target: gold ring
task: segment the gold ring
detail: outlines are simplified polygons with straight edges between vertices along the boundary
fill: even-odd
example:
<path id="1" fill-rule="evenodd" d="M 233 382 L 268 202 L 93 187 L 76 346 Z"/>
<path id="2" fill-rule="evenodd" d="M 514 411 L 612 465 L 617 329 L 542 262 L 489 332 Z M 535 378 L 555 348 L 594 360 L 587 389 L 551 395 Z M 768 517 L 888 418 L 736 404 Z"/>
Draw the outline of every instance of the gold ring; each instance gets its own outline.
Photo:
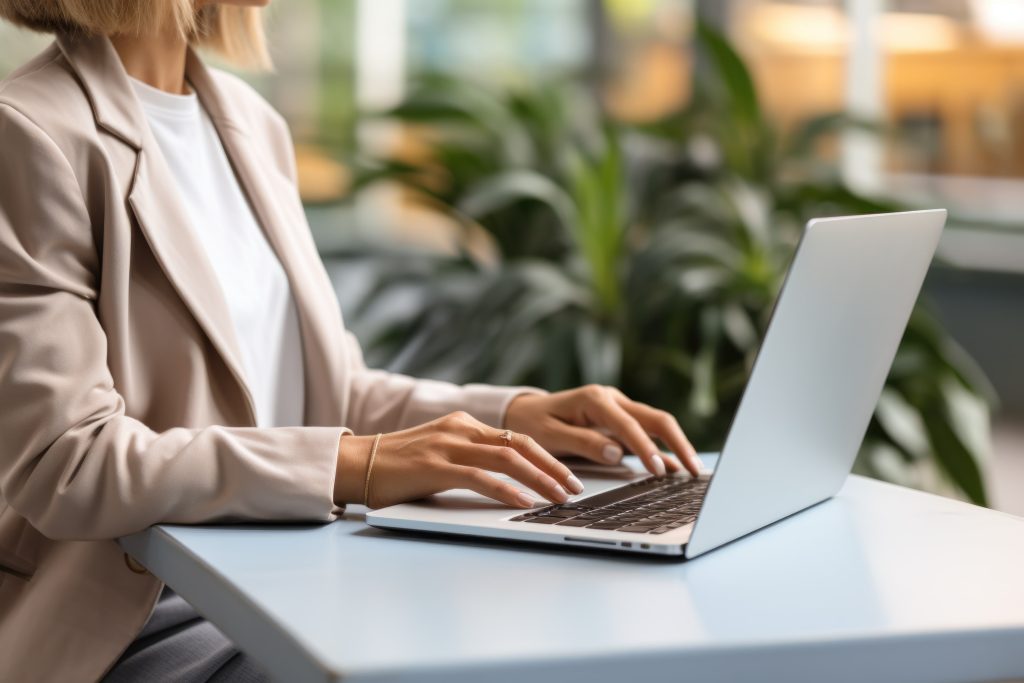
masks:
<path id="1" fill-rule="evenodd" d="M 513 438 L 513 431 L 505 429 L 499 436 L 499 439 L 505 442 L 506 445 L 509 446 L 511 445 Z"/>

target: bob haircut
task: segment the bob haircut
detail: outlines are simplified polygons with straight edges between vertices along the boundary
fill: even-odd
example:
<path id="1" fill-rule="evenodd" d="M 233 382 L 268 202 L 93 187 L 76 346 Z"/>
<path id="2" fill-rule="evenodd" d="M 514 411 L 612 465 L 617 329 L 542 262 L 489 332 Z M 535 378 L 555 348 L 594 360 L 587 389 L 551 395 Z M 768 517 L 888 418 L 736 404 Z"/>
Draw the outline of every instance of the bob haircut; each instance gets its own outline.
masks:
<path id="1" fill-rule="evenodd" d="M 260 8 L 217 5 L 206 5 L 197 10 L 195 0 L 0 0 L 0 16 L 19 26 L 46 33 L 66 31 L 90 34 L 146 34 L 160 30 L 169 22 L 189 43 L 209 48 L 236 66 L 256 68 L 270 68 L 270 61 L 266 47 Z"/>

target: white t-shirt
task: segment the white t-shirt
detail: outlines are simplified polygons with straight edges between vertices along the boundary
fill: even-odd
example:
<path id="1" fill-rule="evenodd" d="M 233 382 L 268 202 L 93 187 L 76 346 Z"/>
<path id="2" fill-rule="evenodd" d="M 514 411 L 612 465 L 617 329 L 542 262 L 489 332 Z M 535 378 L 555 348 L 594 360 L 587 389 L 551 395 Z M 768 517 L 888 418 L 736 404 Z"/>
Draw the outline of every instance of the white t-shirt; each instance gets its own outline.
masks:
<path id="1" fill-rule="evenodd" d="M 297 313 L 285 271 L 262 230 L 237 179 L 214 126 L 195 94 L 174 95 L 132 79 L 132 84 L 153 133 L 174 176 L 194 232 L 203 247 L 221 286 L 240 347 L 247 381 L 255 403 L 258 427 L 302 425 L 304 417 L 304 387 L 302 347 Z"/>

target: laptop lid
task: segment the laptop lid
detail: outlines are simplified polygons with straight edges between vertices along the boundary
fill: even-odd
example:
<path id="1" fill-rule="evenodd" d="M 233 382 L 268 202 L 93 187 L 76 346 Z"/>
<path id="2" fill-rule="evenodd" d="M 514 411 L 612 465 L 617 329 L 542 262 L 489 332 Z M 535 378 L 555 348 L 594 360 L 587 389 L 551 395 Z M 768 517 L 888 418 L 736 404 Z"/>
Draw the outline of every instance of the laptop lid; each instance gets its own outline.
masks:
<path id="1" fill-rule="evenodd" d="M 697 556 L 833 496 L 840 489 L 854 462 L 945 224 L 946 210 L 938 210 L 810 220 L 778 297 L 772 317 L 685 552 L 687 557 Z"/>

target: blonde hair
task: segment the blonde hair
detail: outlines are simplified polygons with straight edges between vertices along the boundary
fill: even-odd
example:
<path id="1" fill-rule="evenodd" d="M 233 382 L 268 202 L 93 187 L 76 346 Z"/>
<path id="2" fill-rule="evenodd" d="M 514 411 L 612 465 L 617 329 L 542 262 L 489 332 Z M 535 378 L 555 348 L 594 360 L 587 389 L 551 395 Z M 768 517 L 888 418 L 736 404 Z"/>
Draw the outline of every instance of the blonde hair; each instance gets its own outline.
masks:
<path id="1" fill-rule="evenodd" d="M 63 31 L 108 35 L 123 33 L 139 35 L 162 29 L 167 21 L 191 43 L 210 48 L 232 63 L 241 66 L 264 68 L 271 66 L 267 51 L 260 8 L 209 4 L 197 10 L 195 0 L 0 0 L 0 17 L 33 30 L 49 33 Z"/>

